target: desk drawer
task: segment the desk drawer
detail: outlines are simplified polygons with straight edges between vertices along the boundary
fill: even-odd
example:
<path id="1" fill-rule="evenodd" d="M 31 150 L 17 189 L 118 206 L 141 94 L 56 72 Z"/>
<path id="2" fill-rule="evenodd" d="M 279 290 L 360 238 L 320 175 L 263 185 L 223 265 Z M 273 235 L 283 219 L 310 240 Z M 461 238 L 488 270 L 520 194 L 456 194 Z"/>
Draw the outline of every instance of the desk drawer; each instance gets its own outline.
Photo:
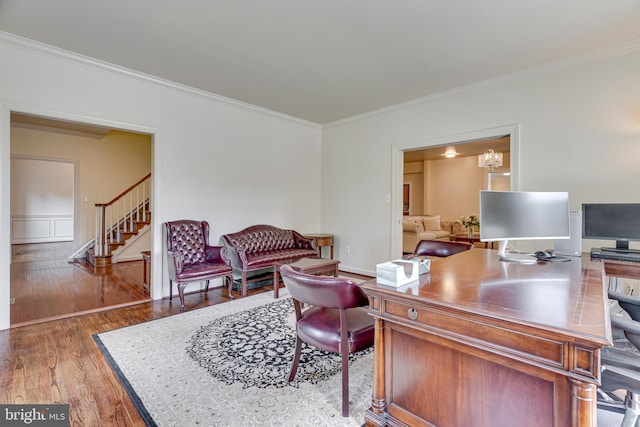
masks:
<path id="1" fill-rule="evenodd" d="M 569 359 L 566 355 L 566 347 L 564 342 L 546 338 L 515 330 L 514 325 L 509 323 L 509 328 L 500 326 L 501 321 L 494 318 L 485 318 L 481 316 L 429 305 L 408 304 L 390 299 L 384 299 L 380 312 L 383 319 L 390 321 L 397 319 L 404 325 L 435 334 L 482 349 L 507 355 L 522 357 L 541 363 L 565 370 L 569 370 Z"/>

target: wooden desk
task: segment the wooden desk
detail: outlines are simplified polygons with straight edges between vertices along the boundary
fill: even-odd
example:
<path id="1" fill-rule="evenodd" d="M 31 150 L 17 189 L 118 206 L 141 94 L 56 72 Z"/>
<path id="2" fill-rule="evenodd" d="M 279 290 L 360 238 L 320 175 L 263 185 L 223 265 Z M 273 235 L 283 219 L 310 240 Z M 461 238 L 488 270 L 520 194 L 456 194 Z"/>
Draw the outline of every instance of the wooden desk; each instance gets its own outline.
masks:
<path id="1" fill-rule="evenodd" d="M 334 255 L 334 234 L 304 234 L 304 237 L 314 239 L 320 251 L 320 256 L 322 256 L 322 247 L 330 247 L 330 259 L 333 259 Z"/>
<path id="2" fill-rule="evenodd" d="M 640 263 L 631 262 L 605 259 L 601 259 L 604 265 L 604 271 L 607 276 L 627 278 L 636 279 L 640 279 Z"/>
<path id="3" fill-rule="evenodd" d="M 599 349 L 612 343 L 602 264 L 583 257 L 564 263 L 513 264 L 499 261 L 495 251 L 477 248 L 450 257 L 432 260 L 431 272 L 421 276 L 419 282 L 397 289 L 378 285 L 374 279 L 361 285 L 370 300 L 370 312 L 375 318 L 375 350 L 372 406 L 365 415 L 366 426 L 401 425 L 451 427 L 465 426 L 486 427 L 596 426 L 597 387 L 600 376 Z"/>

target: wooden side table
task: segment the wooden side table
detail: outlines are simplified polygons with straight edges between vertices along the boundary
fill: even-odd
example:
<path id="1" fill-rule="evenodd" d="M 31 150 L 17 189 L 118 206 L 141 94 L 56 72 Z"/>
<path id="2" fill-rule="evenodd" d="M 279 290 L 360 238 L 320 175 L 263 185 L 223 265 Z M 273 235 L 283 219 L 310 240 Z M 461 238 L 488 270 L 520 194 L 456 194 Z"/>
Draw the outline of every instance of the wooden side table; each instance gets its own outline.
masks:
<path id="1" fill-rule="evenodd" d="M 303 237 L 314 239 L 316 243 L 316 246 L 318 246 L 320 251 L 320 256 L 322 256 L 322 247 L 330 247 L 330 259 L 333 259 L 334 255 L 334 234 L 304 234 Z"/>
<path id="2" fill-rule="evenodd" d="M 468 242 L 473 244 L 480 243 L 484 243 L 485 247 L 485 248 L 489 248 L 494 249 L 494 242 L 490 241 L 486 242 L 481 242 L 479 234 L 475 234 L 473 237 L 469 237 L 469 235 L 467 234 L 454 234 L 452 235 L 451 236 L 451 240 L 454 241 Z"/>
<path id="3" fill-rule="evenodd" d="M 299 259 L 294 259 L 277 263 L 274 266 L 274 298 L 279 298 L 279 291 L 280 277 L 279 270 L 282 265 L 288 264 L 295 270 L 305 274 L 316 275 L 322 273 L 329 273 L 338 278 L 339 272 L 338 266 L 341 261 L 318 258 L 301 258 Z"/>
<path id="4" fill-rule="evenodd" d="M 149 289 L 151 269 L 151 251 L 145 251 L 141 252 L 143 260 L 143 287 L 146 292 L 149 293 Z"/>

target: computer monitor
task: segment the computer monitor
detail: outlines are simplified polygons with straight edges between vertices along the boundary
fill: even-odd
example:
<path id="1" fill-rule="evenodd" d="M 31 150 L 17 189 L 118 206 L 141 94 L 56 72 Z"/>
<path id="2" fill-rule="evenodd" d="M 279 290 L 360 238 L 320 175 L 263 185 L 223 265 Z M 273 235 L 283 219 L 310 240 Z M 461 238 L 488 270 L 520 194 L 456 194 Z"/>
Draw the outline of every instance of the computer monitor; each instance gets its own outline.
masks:
<path id="1" fill-rule="evenodd" d="M 482 190 L 480 194 L 480 241 L 498 241 L 498 255 L 501 260 L 522 263 L 536 263 L 537 259 L 530 254 L 507 254 L 508 241 L 513 240 L 559 239 L 566 239 L 570 238 L 569 198 L 567 192 L 510 192 L 488 191 Z"/>
<path id="2" fill-rule="evenodd" d="M 593 204 L 582 204 L 582 237 L 586 239 L 609 240 L 615 240 L 616 244 L 615 248 L 611 247 L 602 248 L 602 250 L 626 253 L 640 253 L 640 250 L 629 249 L 629 241 L 640 241 L 640 203 L 591 203 Z"/>

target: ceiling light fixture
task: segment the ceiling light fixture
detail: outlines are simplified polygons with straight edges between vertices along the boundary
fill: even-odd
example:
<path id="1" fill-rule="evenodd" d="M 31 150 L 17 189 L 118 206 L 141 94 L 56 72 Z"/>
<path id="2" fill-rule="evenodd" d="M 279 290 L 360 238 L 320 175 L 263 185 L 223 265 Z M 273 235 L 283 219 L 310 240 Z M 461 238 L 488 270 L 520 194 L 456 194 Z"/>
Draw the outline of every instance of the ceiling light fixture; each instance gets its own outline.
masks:
<path id="1" fill-rule="evenodd" d="M 487 152 L 478 156 L 478 167 L 482 167 L 487 169 L 491 171 L 495 168 L 502 166 L 503 162 L 503 157 L 502 153 L 496 153 L 490 148 Z"/>
<path id="2" fill-rule="evenodd" d="M 447 158 L 452 158 L 456 157 L 457 153 L 454 146 L 449 146 L 448 147 L 447 146 L 443 155 Z"/>

